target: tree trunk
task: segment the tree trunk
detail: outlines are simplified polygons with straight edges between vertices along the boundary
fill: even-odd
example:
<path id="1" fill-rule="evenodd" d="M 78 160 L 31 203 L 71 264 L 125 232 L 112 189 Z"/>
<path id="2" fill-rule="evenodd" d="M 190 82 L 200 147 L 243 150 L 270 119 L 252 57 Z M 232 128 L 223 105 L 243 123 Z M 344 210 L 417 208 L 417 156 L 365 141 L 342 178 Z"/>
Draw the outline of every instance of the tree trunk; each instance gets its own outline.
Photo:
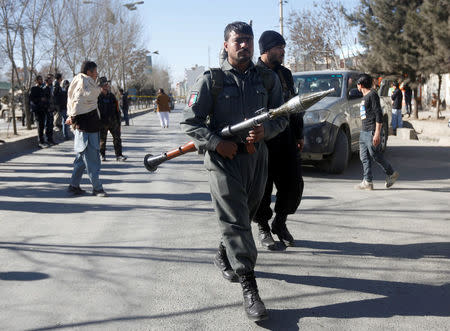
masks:
<path id="1" fill-rule="evenodd" d="M 413 99 L 414 101 L 412 107 L 412 114 L 414 119 L 418 119 L 418 102 L 417 95 L 418 89 L 416 86 L 413 91 Z"/>
<path id="2" fill-rule="evenodd" d="M 31 117 L 30 106 L 29 95 L 29 91 L 28 89 L 24 89 L 23 94 L 23 103 L 25 112 L 26 120 L 26 124 L 27 130 L 31 130 L 32 128 Z"/>
<path id="3" fill-rule="evenodd" d="M 437 96 L 438 98 L 436 106 L 436 119 L 439 119 L 440 117 L 440 105 L 441 101 L 440 97 L 442 81 L 442 74 L 438 74 L 438 89 Z"/>
<path id="4" fill-rule="evenodd" d="M 14 89 L 14 67 L 11 71 L 11 112 L 12 116 L 13 126 L 14 135 L 18 135 L 17 130 L 16 120 L 15 111 Z"/>

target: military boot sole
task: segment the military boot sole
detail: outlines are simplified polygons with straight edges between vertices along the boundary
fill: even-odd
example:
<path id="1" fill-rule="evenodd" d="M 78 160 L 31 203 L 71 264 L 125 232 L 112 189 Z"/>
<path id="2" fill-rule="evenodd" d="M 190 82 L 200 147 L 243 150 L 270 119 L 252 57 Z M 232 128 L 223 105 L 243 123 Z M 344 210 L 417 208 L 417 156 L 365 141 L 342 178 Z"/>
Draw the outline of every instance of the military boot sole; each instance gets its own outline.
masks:
<path id="1" fill-rule="evenodd" d="M 294 242 L 289 241 L 278 236 L 278 237 L 281 243 L 282 242 L 285 246 L 289 247 L 293 247 L 295 246 Z"/>
<path id="2" fill-rule="evenodd" d="M 264 248 L 268 250 L 276 250 L 276 244 L 274 240 L 273 243 L 266 243 L 260 240 L 260 244 L 262 248 Z"/>
<path id="3" fill-rule="evenodd" d="M 295 245 L 294 239 L 293 241 L 289 240 L 284 237 L 283 236 L 283 235 L 276 232 L 272 229 L 272 233 L 276 235 L 280 241 L 281 242 L 286 246 L 289 247 L 294 247 Z"/>
<path id="4" fill-rule="evenodd" d="M 218 259 L 214 258 L 214 265 L 220 270 L 222 275 L 224 279 L 228 280 L 228 281 L 233 283 L 237 283 L 239 282 L 239 278 L 236 273 L 233 272 L 235 271 L 229 270 L 230 271 L 224 270 L 222 270 L 222 268 L 220 264 L 217 260 Z"/>
<path id="5" fill-rule="evenodd" d="M 269 317 L 267 310 L 265 313 L 257 315 L 250 315 L 247 313 L 246 313 L 249 320 L 254 321 L 252 322 L 257 322 L 267 320 Z"/>
<path id="6" fill-rule="evenodd" d="M 263 236 L 259 235 L 258 237 L 261 247 L 262 247 L 268 250 L 275 250 L 276 246 L 276 244 L 269 232 L 269 235 L 267 236 Z"/>

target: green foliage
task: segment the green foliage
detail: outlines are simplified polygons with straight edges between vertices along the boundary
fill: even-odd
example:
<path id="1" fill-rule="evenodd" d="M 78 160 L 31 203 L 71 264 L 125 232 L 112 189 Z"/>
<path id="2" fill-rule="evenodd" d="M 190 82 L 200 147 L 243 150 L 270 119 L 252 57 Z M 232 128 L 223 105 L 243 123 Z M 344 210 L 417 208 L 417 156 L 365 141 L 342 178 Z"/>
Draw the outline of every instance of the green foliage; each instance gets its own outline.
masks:
<path id="1" fill-rule="evenodd" d="M 449 22 L 450 2 L 447 0 L 424 0 L 422 5 L 415 11 L 408 13 L 408 18 L 405 25 L 405 35 L 406 39 L 415 45 L 420 59 L 419 72 L 426 75 L 431 74 L 442 74 L 450 72 L 450 29 Z"/>
<path id="2" fill-rule="evenodd" d="M 363 61 L 363 65 L 367 71 L 387 76 L 405 77 L 414 82 L 419 75 L 440 74 L 450 72 L 450 33 L 449 20 L 450 2 L 446 0 L 361 0 L 361 4 L 355 12 L 346 16 L 352 24 L 360 27 L 359 36 L 361 44 L 366 48 L 367 52 Z"/>
<path id="3" fill-rule="evenodd" d="M 404 28 L 407 23 L 410 13 L 415 12 L 422 5 L 422 0 L 361 0 L 361 3 L 356 12 L 346 16 L 352 24 L 360 27 L 359 36 L 361 44 L 366 48 L 367 52 L 362 60 L 363 66 L 367 71 L 387 76 L 398 76 L 407 77 L 413 81 L 417 78 L 419 62 L 419 53 L 416 45 L 414 41 L 418 29 L 411 29 L 408 38 L 405 34 Z"/>

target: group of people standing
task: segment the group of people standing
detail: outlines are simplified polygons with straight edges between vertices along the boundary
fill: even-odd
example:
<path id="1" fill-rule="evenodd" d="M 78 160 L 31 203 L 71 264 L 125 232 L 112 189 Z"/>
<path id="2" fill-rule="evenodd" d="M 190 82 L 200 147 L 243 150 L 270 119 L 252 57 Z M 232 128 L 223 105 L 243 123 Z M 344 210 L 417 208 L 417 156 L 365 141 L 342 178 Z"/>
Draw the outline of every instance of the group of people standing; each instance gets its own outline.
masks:
<path id="1" fill-rule="evenodd" d="M 410 86 L 406 83 L 401 85 L 396 81 L 394 81 L 391 88 L 389 92 L 392 102 L 392 119 L 391 124 L 394 134 L 396 134 L 396 130 L 403 127 L 403 120 L 402 107 L 404 101 L 406 111 L 406 115 L 411 116 L 412 110 L 412 90 Z"/>
<path id="2" fill-rule="evenodd" d="M 54 126 L 56 125 L 62 132 L 65 139 L 69 139 L 69 129 L 65 122 L 67 115 L 67 94 L 69 83 L 67 80 L 62 81 L 62 75 L 58 73 L 55 75 L 50 74 L 46 76 L 45 85 L 41 75 L 36 76 L 35 85 L 31 89 L 29 97 L 30 101 L 30 108 L 37 122 L 38 136 L 38 143 L 41 148 L 51 146 L 55 144 L 54 136 Z"/>

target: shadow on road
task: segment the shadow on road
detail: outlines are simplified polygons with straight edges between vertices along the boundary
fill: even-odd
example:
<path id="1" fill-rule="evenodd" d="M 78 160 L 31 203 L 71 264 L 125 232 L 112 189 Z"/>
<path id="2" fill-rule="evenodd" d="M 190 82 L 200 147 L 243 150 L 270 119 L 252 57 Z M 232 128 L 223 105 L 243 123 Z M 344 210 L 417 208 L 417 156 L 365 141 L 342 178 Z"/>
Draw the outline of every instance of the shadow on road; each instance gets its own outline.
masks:
<path id="1" fill-rule="evenodd" d="M 417 243 L 415 244 L 397 245 L 387 244 L 372 244 L 349 242 L 323 242 L 302 240 L 298 240 L 294 243 L 296 247 L 311 248 L 309 249 L 320 250 L 320 254 L 345 255 L 367 256 L 399 258 L 416 259 L 427 257 L 428 258 L 445 258 L 450 259 L 450 242 Z"/>
<path id="2" fill-rule="evenodd" d="M 269 313 L 270 319 L 266 321 L 257 323 L 260 327 L 271 330 L 299 330 L 299 324 L 302 318 L 311 317 L 316 318 L 320 317 L 345 319 L 356 318 L 386 318 L 394 316 L 439 316 L 446 317 L 450 316 L 450 310 L 447 304 L 450 300 L 450 283 L 439 286 L 411 283 L 395 282 L 361 279 L 334 277 L 308 276 L 285 275 L 273 273 L 258 272 L 257 277 L 279 280 L 294 284 L 368 293 L 383 296 L 379 298 L 345 302 L 309 308 L 289 309 L 270 309 L 270 302 L 286 300 L 306 300 L 305 295 L 301 295 L 272 299 L 265 298 Z M 138 315 L 120 316 L 113 318 L 83 321 L 77 323 L 59 324 L 38 328 L 33 330 L 47 330 L 94 326 L 105 326 L 112 323 L 116 324 L 139 320 L 150 320 L 175 318 L 179 316 L 193 316 L 213 310 L 220 311 L 232 307 L 237 308 L 242 306 L 241 302 L 223 305 L 217 305 L 201 308 L 154 315 Z M 329 292 L 335 295 L 340 292 Z"/>
<path id="3" fill-rule="evenodd" d="M 442 179 L 446 180 L 450 178 L 450 147 L 428 146 L 389 146 L 385 154 L 387 160 L 391 163 L 395 170 L 400 171 L 400 183 L 402 180 L 413 181 L 437 180 Z M 306 165 L 303 168 L 304 175 L 321 178 L 360 180 L 362 177 L 362 166 L 358 154 L 354 154 L 347 169 L 341 174 L 334 175 L 325 173 L 314 167 Z M 379 165 L 374 162 L 372 168 L 375 180 L 384 179 L 385 176 Z M 446 188 L 445 192 L 450 189 Z"/>
<path id="4" fill-rule="evenodd" d="M 122 259 L 135 259 L 145 261 L 156 261 L 176 263 L 187 263 L 212 265 L 212 257 L 217 250 L 214 248 L 207 248 L 175 247 L 171 248 L 148 246 L 128 246 L 84 245 L 75 245 L 53 244 L 21 242 L 0 242 L 0 250 L 6 250 L 16 252 L 21 255 L 27 253 L 27 257 L 33 254 L 45 254 L 84 257 L 90 258 L 93 257 L 105 258 L 103 257 Z M 44 266 L 41 262 L 40 266 Z"/>
<path id="5" fill-rule="evenodd" d="M 115 197 L 128 198 L 156 199 L 168 200 L 173 201 L 211 201 L 210 193 L 197 192 L 199 193 L 188 193 L 184 194 L 168 193 L 120 193 L 114 194 Z"/>
<path id="6" fill-rule="evenodd" d="M 450 309 L 448 303 L 450 299 L 450 282 L 439 286 L 411 283 L 337 277 L 305 276 L 290 275 L 262 272 L 257 272 L 257 277 L 273 279 L 295 284 L 362 292 L 383 296 L 379 298 L 340 303 L 304 309 L 269 310 L 271 319 L 258 325 L 271 330 L 299 330 L 298 324 L 301 319 L 306 317 L 347 318 L 386 318 L 394 316 L 441 316 L 446 317 L 450 316 Z"/>
<path id="7" fill-rule="evenodd" d="M 9 281 L 32 281 L 46 279 L 50 277 L 48 274 L 37 272 L 31 272 L 15 271 L 11 271 L 9 272 L 0 272 L 0 280 Z"/>
<path id="8" fill-rule="evenodd" d="M 106 205 L 89 203 L 90 204 L 60 203 L 56 202 L 56 203 L 37 201 L 0 201 L 0 210 L 7 211 L 13 211 L 33 213 L 54 214 L 60 214 L 83 213 L 89 211 L 97 211 L 120 212 L 132 210 L 137 207 L 134 205 L 123 205 L 119 206 L 104 204 Z M 140 208 L 150 208 L 141 206 Z"/>

